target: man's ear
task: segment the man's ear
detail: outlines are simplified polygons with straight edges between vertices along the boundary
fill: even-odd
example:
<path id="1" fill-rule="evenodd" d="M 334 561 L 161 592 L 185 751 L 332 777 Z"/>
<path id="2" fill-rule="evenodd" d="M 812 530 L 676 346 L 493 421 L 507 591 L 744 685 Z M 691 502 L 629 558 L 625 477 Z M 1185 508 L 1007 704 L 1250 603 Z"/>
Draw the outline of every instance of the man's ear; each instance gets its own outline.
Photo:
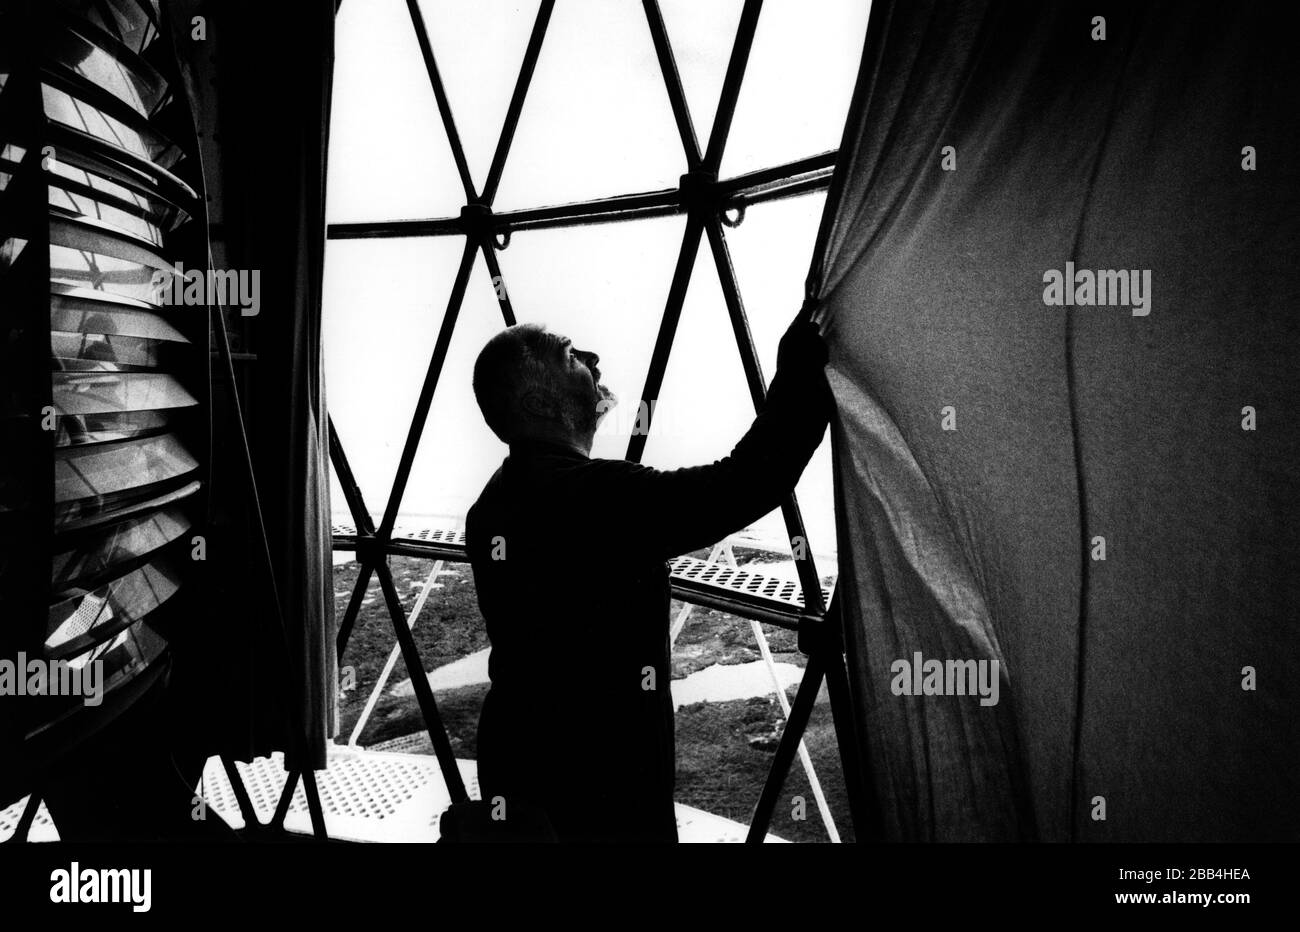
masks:
<path id="1" fill-rule="evenodd" d="M 520 399 L 521 407 L 532 417 L 550 421 L 559 420 L 559 411 L 553 401 L 544 394 L 536 391 L 527 391 Z"/>

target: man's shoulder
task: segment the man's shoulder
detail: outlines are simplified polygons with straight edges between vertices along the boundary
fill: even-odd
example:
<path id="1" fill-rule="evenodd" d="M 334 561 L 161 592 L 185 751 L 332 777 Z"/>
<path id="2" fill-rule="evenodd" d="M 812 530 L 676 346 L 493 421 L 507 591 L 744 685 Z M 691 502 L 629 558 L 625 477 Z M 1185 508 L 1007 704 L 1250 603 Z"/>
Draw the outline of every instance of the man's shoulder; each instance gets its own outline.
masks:
<path id="1" fill-rule="evenodd" d="M 479 495 L 466 512 L 466 535 L 468 540 L 474 536 L 483 518 L 494 511 L 501 496 L 502 475 L 503 463 L 494 473 L 485 484 Z"/>

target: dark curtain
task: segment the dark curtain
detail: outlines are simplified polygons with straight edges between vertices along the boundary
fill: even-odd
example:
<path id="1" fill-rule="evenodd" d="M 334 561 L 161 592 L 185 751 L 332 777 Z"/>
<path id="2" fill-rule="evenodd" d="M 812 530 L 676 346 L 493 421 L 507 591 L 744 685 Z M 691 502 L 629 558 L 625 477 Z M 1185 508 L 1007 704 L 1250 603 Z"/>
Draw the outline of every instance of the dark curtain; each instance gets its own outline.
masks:
<path id="1" fill-rule="evenodd" d="M 328 490 L 328 435 L 321 349 L 321 293 L 325 238 L 324 191 L 333 61 L 334 3 L 274 4 L 226 0 L 216 5 L 186 2 L 174 4 L 176 41 L 186 70 L 187 88 L 200 136 L 214 267 L 259 272 L 261 305 L 254 316 L 226 309 L 245 430 L 257 485 L 248 483 L 235 397 L 218 353 L 213 360 L 214 405 L 212 494 L 213 642 L 219 660 L 181 656 L 176 678 L 218 733 L 221 749 L 237 757 L 294 749 L 287 722 L 304 734 L 309 765 L 324 767 L 326 745 L 337 729 L 336 664 Z"/>
<path id="2" fill-rule="evenodd" d="M 832 350 L 841 585 L 856 716 L 891 840 L 1293 840 L 1300 835 L 1297 703 L 1296 435 L 1291 409 L 1297 396 L 1297 73 L 1286 21 L 1268 5 L 1232 3 L 1065 4 L 875 0 L 861 71 L 809 286 Z M 1003 678 L 996 706 L 963 696 L 895 696 L 891 663 L 922 658 L 998 660 Z M 1150 271 L 1147 314 L 1126 306 L 1047 306 L 1044 274 L 1075 268 Z"/>

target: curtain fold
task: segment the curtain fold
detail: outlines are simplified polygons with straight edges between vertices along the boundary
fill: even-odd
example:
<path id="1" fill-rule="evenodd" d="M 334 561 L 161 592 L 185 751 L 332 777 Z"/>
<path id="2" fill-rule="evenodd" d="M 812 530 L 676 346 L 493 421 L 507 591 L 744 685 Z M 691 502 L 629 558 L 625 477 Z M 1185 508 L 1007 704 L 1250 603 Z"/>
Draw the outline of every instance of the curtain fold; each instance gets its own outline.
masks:
<path id="1" fill-rule="evenodd" d="M 1295 503 L 1293 427 L 1242 431 L 1244 405 L 1282 415 L 1284 397 L 1295 397 L 1295 75 L 1275 13 L 1227 4 L 1077 4 L 876 2 L 808 292 L 831 349 L 830 377 L 837 400 L 835 477 L 846 639 L 858 722 L 891 840 L 1205 840 L 1296 836 L 1295 806 L 1282 818 L 1269 809 L 1296 795 L 1296 725 L 1280 710 L 1296 691 L 1276 680 L 1269 695 L 1242 690 L 1243 668 L 1255 662 L 1287 670 L 1300 658 L 1285 621 L 1296 616 L 1295 532 L 1282 517 Z M 1129 306 L 1046 305 L 1045 275 L 1072 268 L 1149 272 L 1148 312 Z M 998 661 L 1001 689 L 996 705 L 959 695 L 897 695 L 897 661 Z M 1270 161 L 1243 171 L 1244 145 Z"/>

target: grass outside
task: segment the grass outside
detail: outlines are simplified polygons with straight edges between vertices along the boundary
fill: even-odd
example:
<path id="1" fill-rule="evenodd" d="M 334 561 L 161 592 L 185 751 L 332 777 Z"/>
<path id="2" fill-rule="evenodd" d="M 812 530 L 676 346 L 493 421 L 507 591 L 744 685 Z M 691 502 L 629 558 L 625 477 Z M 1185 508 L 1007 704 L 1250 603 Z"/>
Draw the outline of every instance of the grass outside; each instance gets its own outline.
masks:
<path id="1" fill-rule="evenodd" d="M 768 772 L 784 719 L 775 696 L 684 705 L 677 714 L 677 801 L 747 824 Z M 446 563 L 416 623 L 414 638 L 426 672 L 489 646 L 469 565 Z M 350 678 L 356 685 L 340 692 L 340 741 L 347 740 L 396 641 L 380 588 L 372 576 L 348 647 L 339 664 L 345 687 Z M 674 681 L 715 664 L 746 663 L 762 659 L 748 621 L 697 605 L 676 643 L 672 660 Z M 804 739 L 835 822 L 846 841 L 852 837 L 835 736 L 824 686 Z M 796 759 L 772 822 L 771 831 L 789 840 L 814 842 L 829 840 L 807 779 Z M 392 687 L 409 675 L 400 657 L 358 741 L 363 747 L 425 730 L 415 696 L 391 696 Z M 435 692 L 438 707 L 456 756 L 474 760 L 477 723 L 487 684 Z M 434 562 L 425 559 L 393 556 L 391 564 L 395 587 L 409 616 Z M 764 625 L 775 662 L 805 666 L 792 631 Z M 341 618 L 357 580 L 358 563 L 352 562 L 334 568 L 335 611 Z M 736 548 L 738 563 L 772 558 L 771 554 Z M 683 604 L 674 599 L 671 616 L 675 619 Z M 693 555 L 707 559 L 707 550 Z"/>

